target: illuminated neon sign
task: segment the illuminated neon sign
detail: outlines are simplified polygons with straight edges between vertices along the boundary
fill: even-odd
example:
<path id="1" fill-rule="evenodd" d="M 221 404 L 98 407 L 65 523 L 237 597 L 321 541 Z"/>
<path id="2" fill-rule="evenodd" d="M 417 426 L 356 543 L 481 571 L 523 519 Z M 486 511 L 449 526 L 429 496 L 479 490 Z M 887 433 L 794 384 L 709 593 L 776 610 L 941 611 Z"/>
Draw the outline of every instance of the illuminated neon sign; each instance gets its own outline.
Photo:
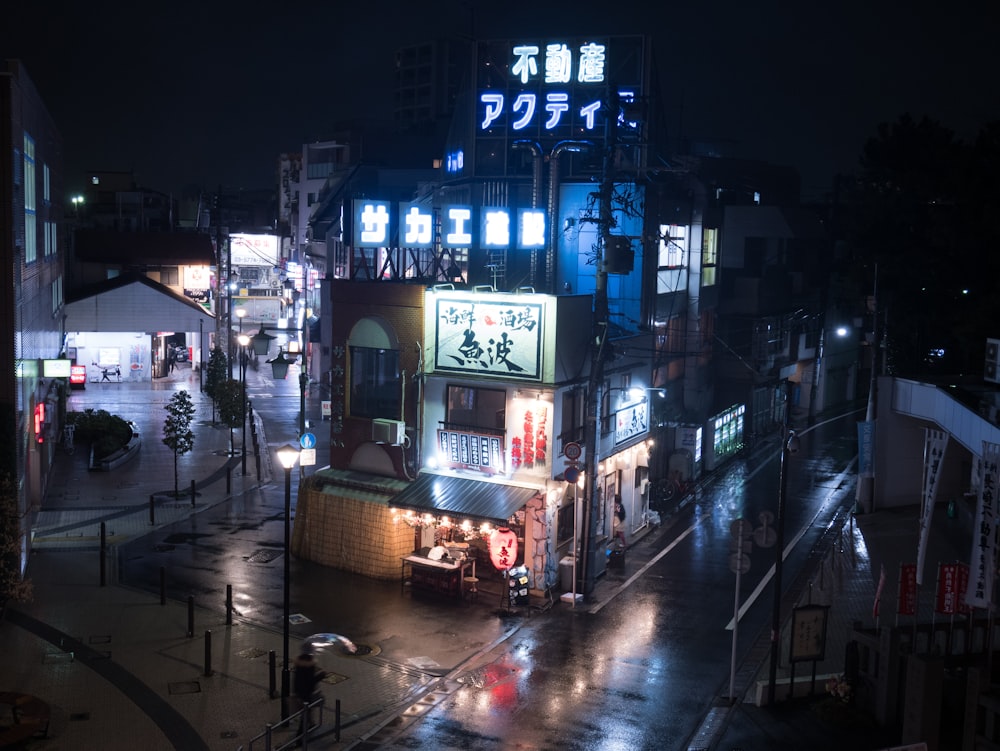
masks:
<path id="1" fill-rule="evenodd" d="M 440 222 L 440 246 L 447 248 L 461 248 L 478 247 L 493 249 L 535 250 L 545 248 L 547 238 L 547 216 L 545 210 L 530 208 L 485 207 L 477 209 L 469 205 L 446 205 L 437 209 L 416 203 L 396 203 L 380 200 L 354 199 L 354 247 L 387 247 L 396 245 L 407 248 L 435 248 L 435 228 Z"/>
<path id="2" fill-rule="evenodd" d="M 478 125 L 481 132 L 506 127 L 516 132 L 535 127 L 550 134 L 564 125 L 592 132 L 597 126 L 597 116 L 602 107 L 608 49 L 608 45 L 589 40 L 578 44 L 558 42 L 544 44 L 514 43 L 509 48 L 507 85 L 480 92 Z"/>

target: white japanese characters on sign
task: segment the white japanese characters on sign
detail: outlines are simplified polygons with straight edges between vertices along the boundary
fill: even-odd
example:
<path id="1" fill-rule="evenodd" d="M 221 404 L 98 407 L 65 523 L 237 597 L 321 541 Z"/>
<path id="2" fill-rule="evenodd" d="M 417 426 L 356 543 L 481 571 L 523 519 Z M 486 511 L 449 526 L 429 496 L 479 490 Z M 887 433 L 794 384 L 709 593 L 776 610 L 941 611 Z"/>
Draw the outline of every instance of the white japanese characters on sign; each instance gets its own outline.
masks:
<path id="1" fill-rule="evenodd" d="M 478 245 L 484 248 L 530 250 L 545 248 L 547 240 L 547 215 L 544 209 L 527 208 L 485 207 L 478 210 L 469 205 L 447 205 L 439 208 L 441 228 L 440 246 L 451 248 L 466 248 Z M 354 246 L 359 247 L 389 247 L 397 235 L 395 229 L 398 223 L 398 246 L 408 248 L 434 248 L 435 208 L 420 204 L 402 203 L 396 205 L 389 201 L 356 199 L 354 203 Z"/>

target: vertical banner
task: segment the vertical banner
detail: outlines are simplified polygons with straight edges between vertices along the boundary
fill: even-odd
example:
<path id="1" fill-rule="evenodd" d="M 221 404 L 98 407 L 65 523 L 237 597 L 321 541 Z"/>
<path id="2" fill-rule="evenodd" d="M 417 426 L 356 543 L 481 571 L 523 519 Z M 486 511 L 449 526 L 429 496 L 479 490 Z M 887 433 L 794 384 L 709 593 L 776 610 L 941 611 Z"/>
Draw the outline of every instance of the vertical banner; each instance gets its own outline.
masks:
<path id="1" fill-rule="evenodd" d="M 1000 445 L 983 441 L 983 455 L 977 464 L 979 487 L 976 522 L 973 532 L 972 550 L 970 556 L 970 578 L 965 594 L 965 603 L 972 607 L 987 608 L 991 605 L 994 575 L 998 509 L 995 488 L 1000 457 Z"/>
<path id="2" fill-rule="evenodd" d="M 916 615 L 917 586 L 916 581 L 916 564 L 900 564 L 899 590 L 897 614 L 904 615 Z"/>
<path id="3" fill-rule="evenodd" d="M 939 614 L 950 615 L 970 612 L 970 608 L 962 602 L 961 594 L 965 591 L 968 581 L 968 566 L 962 563 L 951 563 L 949 564 L 939 564 L 937 591 L 935 602 L 935 612 Z"/>
<path id="4" fill-rule="evenodd" d="M 923 586 L 923 572 L 927 545 L 937 493 L 940 470 L 948 440 L 948 434 L 943 431 L 927 428 L 925 432 L 925 442 L 923 464 L 923 490 L 921 500 L 920 524 L 917 554 L 916 585 Z"/>
<path id="5" fill-rule="evenodd" d="M 879 614 L 879 609 L 881 597 L 886 581 L 886 575 L 884 563 L 880 566 L 880 574 L 875 594 L 872 614 L 874 619 L 877 621 Z"/>

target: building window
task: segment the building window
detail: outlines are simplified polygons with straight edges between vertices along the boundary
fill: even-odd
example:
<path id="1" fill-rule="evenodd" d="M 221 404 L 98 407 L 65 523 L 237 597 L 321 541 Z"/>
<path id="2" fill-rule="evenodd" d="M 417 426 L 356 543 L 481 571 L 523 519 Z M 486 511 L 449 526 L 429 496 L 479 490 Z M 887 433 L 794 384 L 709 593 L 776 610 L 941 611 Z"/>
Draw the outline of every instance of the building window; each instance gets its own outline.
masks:
<path id="1" fill-rule="evenodd" d="M 44 244 L 44 253 L 46 257 L 52 256 L 56 253 L 57 245 L 57 226 L 55 222 L 47 221 L 44 224 L 45 231 Z"/>
<path id="2" fill-rule="evenodd" d="M 43 201 L 47 206 L 51 200 L 50 189 L 50 171 L 48 165 L 44 163 L 43 168 Z"/>
<path id="3" fill-rule="evenodd" d="M 660 225 L 660 235 L 658 253 L 658 268 L 675 268 L 684 266 L 688 244 L 688 227 L 679 225 Z"/>
<path id="4" fill-rule="evenodd" d="M 718 230 L 713 228 L 703 228 L 702 257 L 702 269 L 701 282 L 703 287 L 712 286 L 716 284 Z"/>
<path id="5" fill-rule="evenodd" d="M 161 267 L 160 274 L 160 284 L 171 286 L 176 286 L 180 284 L 178 267 Z"/>
<path id="6" fill-rule="evenodd" d="M 468 428 L 484 428 L 503 431 L 505 426 L 506 392 L 502 390 L 449 385 L 447 389 L 446 422 L 451 426 L 458 426 Z"/>
<path id="7" fill-rule="evenodd" d="M 390 349 L 381 349 L 351 346 L 350 351 L 351 387 L 350 412 L 352 416 L 372 418 L 401 419 L 401 389 L 399 366 L 399 351 Z"/>
<path id="8" fill-rule="evenodd" d="M 25 236 L 24 259 L 26 264 L 33 263 L 37 258 L 36 198 L 35 151 L 35 142 L 28 134 L 24 134 L 23 147 L 23 162 L 24 166 L 23 183 L 25 218 Z"/>
<path id="9" fill-rule="evenodd" d="M 585 440 L 584 435 L 586 409 L 585 390 L 580 387 L 563 392 L 562 421 L 560 439 L 562 446 L 569 442 L 581 442 Z"/>

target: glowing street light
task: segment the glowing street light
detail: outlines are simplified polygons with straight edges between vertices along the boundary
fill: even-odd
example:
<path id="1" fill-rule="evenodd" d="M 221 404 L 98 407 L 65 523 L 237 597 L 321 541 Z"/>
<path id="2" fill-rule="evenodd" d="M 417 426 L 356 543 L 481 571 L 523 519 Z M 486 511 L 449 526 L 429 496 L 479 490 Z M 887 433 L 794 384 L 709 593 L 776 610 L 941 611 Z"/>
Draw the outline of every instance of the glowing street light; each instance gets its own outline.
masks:
<path id="1" fill-rule="evenodd" d="M 293 446 L 287 444 L 277 450 L 277 457 L 285 471 L 284 516 L 283 601 L 283 659 L 281 679 L 281 713 L 282 719 L 287 719 L 289 712 L 290 679 L 289 642 L 290 600 L 290 526 L 291 472 L 299 456 L 299 451 Z"/>

